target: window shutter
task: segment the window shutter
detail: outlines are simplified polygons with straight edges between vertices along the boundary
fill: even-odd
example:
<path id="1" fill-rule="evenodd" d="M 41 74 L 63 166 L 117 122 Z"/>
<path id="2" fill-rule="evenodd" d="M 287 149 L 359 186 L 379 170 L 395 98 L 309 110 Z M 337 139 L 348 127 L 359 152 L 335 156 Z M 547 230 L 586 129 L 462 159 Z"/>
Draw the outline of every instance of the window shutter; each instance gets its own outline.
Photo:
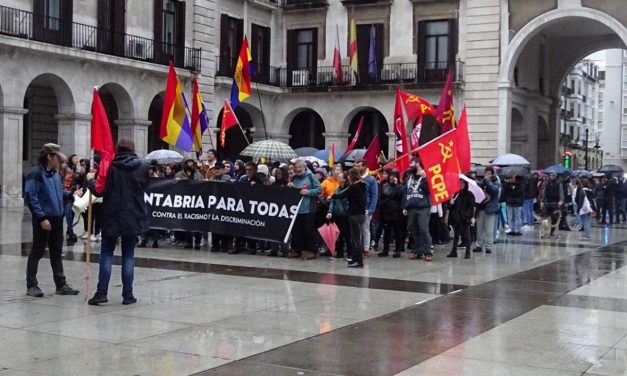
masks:
<path id="1" fill-rule="evenodd" d="M 73 20 L 73 0 L 62 0 L 61 3 L 61 13 L 60 11 L 62 39 L 64 45 L 68 46 L 72 46 L 73 30 L 72 24 Z"/>
<path id="2" fill-rule="evenodd" d="M 317 28 L 313 28 L 312 31 L 313 31 L 312 36 L 313 37 L 312 42 L 312 49 L 310 75 L 310 81 L 314 81 L 317 80 L 317 72 L 318 50 L 318 37 L 319 29 Z"/>
<path id="3" fill-rule="evenodd" d="M 269 73 L 270 63 L 270 56 L 271 50 L 270 52 L 271 38 L 271 30 L 269 27 L 265 27 L 263 31 L 264 31 L 264 43 L 263 60 L 262 62 L 268 71 Z"/>
<path id="4" fill-rule="evenodd" d="M 42 40 L 44 33 L 44 10 L 45 2 L 41 0 L 33 0 L 33 17 L 34 15 L 33 24 L 33 38 L 36 40 Z"/>
<path id="5" fill-rule="evenodd" d="M 287 30 L 287 44 L 286 48 L 287 52 L 287 82 L 288 86 L 292 86 L 292 73 L 296 60 L 296 48 L 295 43 L 297 30 Z"/>
<path id="6" fill-rule="evenodd" d="M 448 50 L 448 62 L 449 68 L 455 69 L 455 61 L 457 50 L 457 23 L 456 19 L 449 19 L 449 27 Z"/>
<path id="7" fill-rule="evenodd" d="M 230 59 L 228 45 L 228 28 L 229 16 L 222 13 L 220 21 L 220 49 L 219 70 L 218 68 L 219 73 L 226 75 L 229 74 L 230 66 Z"/>
<path id="8" fill-rule="evenodd" d="M 123 56 L 125 48 L 124 45 L 125 44 L 126 12 L 125 0 L 112 0 L 113 7 L 112 18 L 111 22 L 113 45 L 113 53 L 119 56 Z"/>
<path id="9" fill-rule="evenodd" d="M 165 63 L 164 56 L 164 46 L 162 45 L 163 23 L 163 0 L 153 0 L 153 37 L 154 41 L 153 48 L 153 59 L 158 63 Z"/>
<path id="10" fill-rule="evenodd" d="M 383 67 L 384 57 L 384 46 L 385 34 L 384 36 L 385 31 L 384 24 L 380 23 L 375 25 L 375 33 L 376 31 L 375 40 L 375 45 L 376 49 L 375 53 L 377 64 L 377 69 L 378 71 L 377 74 L 380 78 L 380 74 Z"/>
<path id="11" fill-rule="evenodd" d="M 419 21 L 417 29 L 417 59 L 418 57 L 417 66 L 417 78 L 419 82 L 425 82 L 425 39 L 426 23 L 423 21 Z"/>
<path id="12" fill-rule="evenodd" d="M 176 4 L 176 22 L 175 49 L 174 53 L 175 53 L 174 59 L 177 66 L 185 67 L 185 33 L 186 7 L 186 3 L 183 1 L 178 1 Z"/>

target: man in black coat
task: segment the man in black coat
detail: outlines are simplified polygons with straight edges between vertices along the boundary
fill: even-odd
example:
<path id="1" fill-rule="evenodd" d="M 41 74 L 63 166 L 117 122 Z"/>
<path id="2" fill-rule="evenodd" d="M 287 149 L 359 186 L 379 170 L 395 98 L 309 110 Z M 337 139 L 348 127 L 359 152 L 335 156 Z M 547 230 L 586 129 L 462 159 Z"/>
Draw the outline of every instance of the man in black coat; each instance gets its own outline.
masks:
<path id="1" fill-rule="evenodd" d="M 108 171 L 104 192 L 97 192 L 93 179 L 90 185 L 90 190 L 97 196 L 103 196 L 103 223 L 98 286 L 94 297 L 87 302 L 91 305 L 96 305 L 108 302 L 107 295 L 111 272 L 113 254 L 118 238 L 121 238 L 122 259 L 123 305 L 136 303 L 132 288 L 134 273 L 134 252 L 137 236 L 146 231 L 147 227 L 147 212 L 144 200 L 144 192 L 149 183 L 149 165 L 138 158 L 134 151 L 135 147 L 131 140 L 120 139 L 116 149 L 116 154 Z"/>

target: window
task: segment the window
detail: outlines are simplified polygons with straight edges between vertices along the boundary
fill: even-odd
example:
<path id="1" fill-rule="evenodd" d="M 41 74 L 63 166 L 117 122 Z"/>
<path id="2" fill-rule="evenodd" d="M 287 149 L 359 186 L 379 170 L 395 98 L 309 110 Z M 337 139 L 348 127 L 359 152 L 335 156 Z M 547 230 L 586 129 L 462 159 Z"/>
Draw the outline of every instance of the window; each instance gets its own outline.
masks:
<path id="1" fill-rule="evenodd" d="M 270 28 L 252 24 L 251 29 L 251 52 L 254 66 L 257 78 L 259 80 L 263 83 L 268 83 L 270 72 L 270 58 L 271 32 Z"/>
<path id="2" fill-rule="evenodd" d="M 61 7 L 60 0 L 44 0 L 45 5 L 44 6 L 45 23 L 45 27 L 50 30 L 58 31 L 60 27 L 59 23 L 61 15 Z"/>
<path id="3" fill-rule="evenodd" d="M 118 55 L 123 56 L 125 51 L 124 43 L 125 37 L 125 0 L 98 0 L 98 18 L 97 47 L 98 52 L 111 53 Z M 142 49 L 139 51 L 131 51 L 133 57 L 146 58 L 146 51 Z"/>
<path id="4" fill-rule="evenodd" d="M 239 19 L 223 14 L 221 18 L 220 52 L 220 59 L 219 74 L 228 76 L 232 76 L 239 53 L 243 39 L 243 21 Z"/>
<path id="5" fill-rule="evenodd" d="M 161 63 L 165 63 L 172 59 L 176 66 L 184 66 L 185 28 L 185 2 L 178 0 L 154 0 L 154 59 Z"/>
<path id="6" fill-rule="evenodd" d="M 61 45 L 71 45 L 72 39 L 73 0 L 33 0 L 33 35 L 34 39 L 45 42 Z"/>
<path id="7" fill-rule="evenodd" d="M 419 35 L 418 42 L 418 56 L 419 70 L 423 72 L 422 79 L 426 81 L 445 81 L 449 68 L 454 61 L 456 50 L 455 36 L 456 32 L 456 25 L 455 20 L 423 21 L 418 23 L 418 31 Z"/>
<path id="8" fill-rule="evenodd" d="M 309 82 L 310 78 L 314 78 L 317 68 L 317 52 L 318 28 L 311 28 L 309 29 L 304 29 L 288 30 L 288 70 L 292 73 L 288 73 L 288 82 L 297 85 L 304 86 Z"/>
<path id="9" fill-rule="evenodd" d="M 383 65 L 384 24 L 380 23 L 378 24 L 367 24 L 357 25 L 357 35 L 358 63 L 359 79 L 361 83 L 377 83 Z M 374 38 L 374 55 L 376 63 L 376 70 L 374 75 L 372 75 L 369 62 L 370 50 L 370 46 L 371 34 Z"/>

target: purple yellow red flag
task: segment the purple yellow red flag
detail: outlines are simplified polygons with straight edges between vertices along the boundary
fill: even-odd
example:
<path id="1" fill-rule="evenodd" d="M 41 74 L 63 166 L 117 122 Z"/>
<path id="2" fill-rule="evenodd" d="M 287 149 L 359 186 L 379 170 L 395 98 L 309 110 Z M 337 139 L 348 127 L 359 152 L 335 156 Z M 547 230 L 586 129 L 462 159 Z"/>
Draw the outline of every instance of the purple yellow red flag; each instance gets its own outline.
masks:
<path id="1" fill-rule="evenodd" d="M 441 127 L 442 132 L 446 132 L 454 128 L 455 128 L 455 114 L 453 100 L 453 74 L 452 70 L 449 70 L 444 88 L 441 96 L 439 102 L 437 110 L 437 120 Z"/>
<path id="2" fill-rule="evenodd" d="M 191 124 L 193 139 L 193 151 L 202 152 L 202 136 L 208 128 L 208 118 L 206 109 L 201 95 L 199 91 L 197 79 L 195 77 L 192 81 L 193 99 L 192 103 Z"/>
<path id="3" fill-rule="evenodd" d="M 246 36 L 244 36 L 235 69 L 231 93 L 231 104 L 232 108 L 237 108 L 240 102 L 244 101 L 251 96 L 251 78 L 254 74 L 254 67 L 252 63 L 252 56 Z"/>
<path id="4" fill-rule="evenodd" d="M 189 108 L 182 87 L 171 62 L 170 63 L 163 107 L 160 134 L 160 138 L 167 143 L 185 151 L 192 151 L 193 147 L 193 138 L 191 128 L 189 113 Z"/>
<path id="5" fill-rule="evenodd" d="M 355 11 L 353 7 L 350 18 L 349 31 L 349 54 L 350 66 L 351 80 L 359 81 L 358 53 L 357 44 L 357 30 L 355 16 Z"/>
<path id="6" fill-rule="evenodd" d="M 328 163 L 329 167 L 333 167 L 335 162 L 334 163 L 335 153 L 335 145 L 336 144 L 332 143 L 330 149 L 328 160 Z"/>

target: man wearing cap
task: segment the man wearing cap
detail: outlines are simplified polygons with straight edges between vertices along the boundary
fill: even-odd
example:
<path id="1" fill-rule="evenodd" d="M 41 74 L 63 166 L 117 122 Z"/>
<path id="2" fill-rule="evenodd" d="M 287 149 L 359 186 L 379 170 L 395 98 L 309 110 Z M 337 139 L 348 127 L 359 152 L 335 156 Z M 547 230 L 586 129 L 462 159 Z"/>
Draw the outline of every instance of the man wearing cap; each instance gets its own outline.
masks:
<path id="1" fill-rule="evenodd" d="M 63 222 L 64 214 L 64 207 L 63 202 L 64 196 L 69 197 L 70 193 L 63 191 L 60 177 L 57 172 L 61 162 L 65 157 L 60 151 L 60 146 L 52 143 L 43 145 L 37 165 L 33 166 L 27 175 L 25 183 L 24 199 L 32 214 L 33 240 L 32 248 L 28 259 L 26 275 L 27 283 L 27 295 L 34 297 L 43 297 L 44 294 L 38 285 L 37 274 L 39 261 L 43 257 L 44 251 L 48 246 L 53 276 L 56 287 L 56 295 L 76 295 L 80 292 L 72 288 L 67 284 L 62 263 L 62 253 L 64 234 Z M 77 194 L 81 195 L 82 191 L 78 190 Z"/>

